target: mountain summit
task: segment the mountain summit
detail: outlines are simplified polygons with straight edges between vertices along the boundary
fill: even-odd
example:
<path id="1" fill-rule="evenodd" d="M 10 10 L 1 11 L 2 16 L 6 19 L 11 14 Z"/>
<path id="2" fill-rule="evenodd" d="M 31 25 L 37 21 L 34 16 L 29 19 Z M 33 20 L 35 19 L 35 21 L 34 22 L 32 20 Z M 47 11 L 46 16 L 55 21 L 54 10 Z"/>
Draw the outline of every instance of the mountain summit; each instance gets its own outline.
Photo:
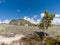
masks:
<path id="1" fill-rule="evenodd" d="M 33 24 L 26 20 L 22 19 L 19 19 L 15 20 L 11 20 L 9 24 L 13 25 L 24 26 L 35 26 L 35 24 Z"/>

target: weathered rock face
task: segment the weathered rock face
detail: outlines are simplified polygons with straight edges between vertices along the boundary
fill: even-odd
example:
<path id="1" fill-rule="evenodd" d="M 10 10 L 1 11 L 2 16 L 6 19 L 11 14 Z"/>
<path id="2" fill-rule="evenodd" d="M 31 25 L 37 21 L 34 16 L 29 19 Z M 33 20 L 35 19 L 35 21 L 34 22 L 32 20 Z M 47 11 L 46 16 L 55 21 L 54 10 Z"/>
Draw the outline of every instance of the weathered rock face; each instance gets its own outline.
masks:
<path id="1" fill-rule="evenodd" d="M 35 26 L 35 24 L 33 24 L 26 20 L 22 19 L 19 19 L 15 20 L 10 21 L 9 25 L 10 24 L 18 26 Z"/>

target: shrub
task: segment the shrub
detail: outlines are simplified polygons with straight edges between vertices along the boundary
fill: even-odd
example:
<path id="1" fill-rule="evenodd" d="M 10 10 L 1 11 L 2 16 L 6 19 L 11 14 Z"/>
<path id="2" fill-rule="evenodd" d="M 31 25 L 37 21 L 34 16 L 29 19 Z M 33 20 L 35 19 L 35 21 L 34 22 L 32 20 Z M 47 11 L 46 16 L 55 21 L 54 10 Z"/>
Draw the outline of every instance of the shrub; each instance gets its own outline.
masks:
<path id="1" fill-rule="evenodd" d="M 60 41 L 60 35 L 57 35 L 56 41 L 57 40 L 59 43 Z"/>
<path id="2" fill-rule="evenodd" d="M 26 45 L 28 44 L 31 45 L 36 45 L 37 44 L 38 45 L 39 44 L 41 39 L 40 38 L 39 36 L 35 35 L 30 35 L 30 36 L 22 38 L 21 41 L 26 43 Z"/>
<path id="3" fill-rule="evenodd" d="M 47 39 L 46 37 L 45 44 L 46 45 L 55 45 L 56 39 L 51 38 L 53 37 L 48 37 Z"/>

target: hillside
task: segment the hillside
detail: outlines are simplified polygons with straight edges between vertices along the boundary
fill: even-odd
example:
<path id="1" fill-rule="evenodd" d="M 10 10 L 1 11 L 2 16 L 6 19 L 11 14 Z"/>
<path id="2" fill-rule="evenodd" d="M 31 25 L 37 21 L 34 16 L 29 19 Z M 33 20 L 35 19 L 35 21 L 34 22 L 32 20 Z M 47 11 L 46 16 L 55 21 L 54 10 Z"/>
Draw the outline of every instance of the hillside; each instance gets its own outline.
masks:
<path id="1" fill-rule="evenodd" d="M 35 26 L 35 25 L 26 20 L 22 19 L 18 19 L 16 20 L 11 20 L 9 24 L 13 25 L 22 26 Z"/>
<path id="2" fill-rule="evenodd" d="M 34 33 L 33 32 L 38 30 L 38 28 L 34 26 L 35 27 L 31 26 L 27 26 L 29 27 L 23 26 L 19 26 L 7 24 L 0 24 L 0 35 L 3 35 L 8 36 L 12 33 L 14 33 L 14 35 L 17 34 L 22 34 L 26 35 Z"/>
<path id="3" fill-rule="evenodd" d="M 19 26 L 7 24 L 0 24 L 0 35 L 9 36 L 10 36 L 11 33 L 15 34 L 13 35 L 18 34 L 22 34 L 27 35 L 35 33 L 33 32 L 36 31 L 40 31 L 37 27 L 33 26 L 35 27 L 31 26 L 26 26 L 28 27 L 24 26 Z M 53 26 L 51 27 L 47 30 L 45 31 L 51 36 L 57 36 L 55 35 L 60 34 L 60 26 Z"/>

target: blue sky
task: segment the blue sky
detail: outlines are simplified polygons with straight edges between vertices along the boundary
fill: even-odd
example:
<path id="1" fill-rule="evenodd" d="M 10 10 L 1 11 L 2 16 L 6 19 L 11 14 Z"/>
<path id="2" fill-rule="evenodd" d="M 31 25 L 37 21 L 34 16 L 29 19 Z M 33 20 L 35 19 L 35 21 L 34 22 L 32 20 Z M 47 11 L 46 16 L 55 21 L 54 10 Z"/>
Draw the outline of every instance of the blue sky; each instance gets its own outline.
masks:
<path id="1" fill-rule="evenodd" d="M 0 0 L 0 20 L 6 20 L 6 19 L 10 20 L 11 19 L 15 19 L 24 18 L 24 16 L 27 16 L 31 18 L 35 15 L 39 15 L 38 16 L 37 18 L 41 18 L 39 17 L 41 13 L 42 13 L 46 10 L 47 10 L 51 13 L 60 14 L 60 0 Z"/>

